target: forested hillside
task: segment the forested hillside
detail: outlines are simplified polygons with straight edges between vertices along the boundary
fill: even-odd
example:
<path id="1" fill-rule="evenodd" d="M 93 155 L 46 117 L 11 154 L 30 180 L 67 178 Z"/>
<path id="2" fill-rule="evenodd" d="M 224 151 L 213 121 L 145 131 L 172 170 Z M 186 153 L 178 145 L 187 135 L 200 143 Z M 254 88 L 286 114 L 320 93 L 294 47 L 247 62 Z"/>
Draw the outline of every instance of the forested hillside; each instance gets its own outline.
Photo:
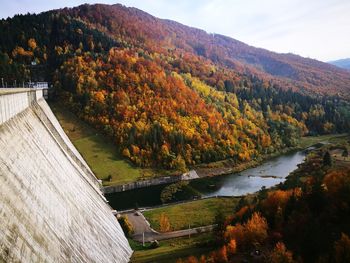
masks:
<path id="1" fill-rule="evenodd" d="M 245 259 L 250 262 L 286 262 L 290 263 L 303 262 L 329 262 L 344 263 L 350 261 L 350 229 L 349 225 L 350 215 L 350 159 L 348 154 L 349 136 L 340 139 L 339 144 L 331 143 L 311 152 L 297 170 L 290 174 L 285 182 L 272 189 L 262 189 L 253 197 L 245 196 L 239 203 L 233 215 L 226 217 L 220 217 L 216 243 L 219 248 L 215 251 L 198 259 L 194 257 L 177 261 L 182 263 L 193 262 L 241 262 Z"/>
<path id="2" fill-rule="evenodd" d="M 312 93 L 349 95 L 350 89 L 350 75 L 346 71 L 325 63 L 291 54 L 279 54 L 263 49 L 250 46 L 229 37 L 217 34 L 209 34 L 202 30 L 188 27 L 174 21 L 158 19 L 146 13 L 135 8 L 127 8 L 120 5 L 114 5 L 107 9 L 105 5 L 90 6 L 86 5 L 77 8 L 67 9 L 61 12 L 69 15 L 80 18 L 90 24 L 93 23 L 101 31 L 126 39 L 129 43 L 138 44 L 142 43 L 148 50 L 164 52 L 168 49 L 179 49 L 205 58 L 216 64 L 228 67 L 238 72 L 255 75 L 264 80 L 273 80 L 284 88 L 291 88 L 295 90 L 304 90 Z"/>
<path id="3" fill-rule="evenodd" d="M 83 119 L 110 137 L 125 158 L 142 167 L 159 167 L 183 170 L 192 165 L 231 158 L 237 162 L 248 161 L 262 154 L 274 152 L 284 148 L 294 146 L 300 136 L 349 131 L 350 125 L 350 106 L 348 101 L 350 76 L 347 72 L 327 64 L 293 55 L 282 55 L 248 46 L 240 42 L 224 36 L 214 35 L 170 21 L 157 19 L 139 10 L 118 5 L 84 5 L 76 8 L 51 11 L 36 15 L 20 15 L 0 21 L 0 75 L 8 83 L 36 80 L 47 80 L 53 83 L 56 98 Z"/>

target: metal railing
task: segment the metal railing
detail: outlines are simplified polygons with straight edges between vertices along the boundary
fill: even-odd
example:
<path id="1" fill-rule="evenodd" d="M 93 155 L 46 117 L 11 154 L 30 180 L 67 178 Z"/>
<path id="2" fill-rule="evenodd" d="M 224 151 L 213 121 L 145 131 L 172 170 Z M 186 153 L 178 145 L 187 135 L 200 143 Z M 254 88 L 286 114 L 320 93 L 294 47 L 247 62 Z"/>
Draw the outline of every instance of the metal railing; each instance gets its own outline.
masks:
<path id="1" fill-rule="evenodd" d="M 0 88 L 25 88 L 44 89 L 48 89 L 49 87 L 49 86 L 48 82 L 26 82 L 18 83 L 15 81 L 12 83 L 11 84 L 3 81 L 3 78 L 1 78 L 1 83 Z"/>

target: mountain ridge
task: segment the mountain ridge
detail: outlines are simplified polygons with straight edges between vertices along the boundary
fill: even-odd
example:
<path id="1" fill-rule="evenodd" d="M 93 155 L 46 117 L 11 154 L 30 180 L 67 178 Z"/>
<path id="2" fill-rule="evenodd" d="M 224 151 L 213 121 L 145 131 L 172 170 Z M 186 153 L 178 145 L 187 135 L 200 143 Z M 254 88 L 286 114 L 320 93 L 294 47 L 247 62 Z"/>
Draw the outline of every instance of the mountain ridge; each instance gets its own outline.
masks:
<path id="1" fill-rule="evenodd" d="M 160 19 L 136 8 L 129 8 L 120 4 L 116 4 L 109 7 L 108 5 L 99 4 L 97 5 L 83 5 L 75 8 L 69 9 L 68 13 L 80 16 L 84 20 L 91 21 L 88 15 L 82 12 L 90 12 L 95 7 L 108 14 L 109 18 L 121 24 L 126 21 L 124 17 L 116 16 L 115 13 L 121 14 L 129 16 L 129 22 L 132 26 L 129 31 L 134 30 L 132 27 L 139 26 L 139 32 L 141 32 L 154 41 L 164 41 L 165 38 L 170 38 L 170 43 L 177 48 L 181 48 L 181 44 L 176 43 L 177 38 L 185 43 L 183 49 L 204 57 L 215 63 L 220 62 L 223 66 L 233 67 L 240 72 L 250 74 L 255 74 L 262 78 L 275 81 L 283 86 L 297 90 L 302 87 L 311 93 L 320 93 L 347 94 L 350 89 L 350 77 L 345 70 L 340 69 L 323 62 L 314 59 L 306 58 L 293 54 L 278 53 L 261 48 L 251 46 L 230 37 L 218 34 L 210 34 L 203 30 L 184 25 L 178 22 L 166 19 Z M 147 30 L 140 29 L 141 24 Z M 94 21 L 100 24 L 104 22 Z M 109 33 L 113 32 L 110 27 Z M 175 33 L 175 37 L 170 36 Z"/>

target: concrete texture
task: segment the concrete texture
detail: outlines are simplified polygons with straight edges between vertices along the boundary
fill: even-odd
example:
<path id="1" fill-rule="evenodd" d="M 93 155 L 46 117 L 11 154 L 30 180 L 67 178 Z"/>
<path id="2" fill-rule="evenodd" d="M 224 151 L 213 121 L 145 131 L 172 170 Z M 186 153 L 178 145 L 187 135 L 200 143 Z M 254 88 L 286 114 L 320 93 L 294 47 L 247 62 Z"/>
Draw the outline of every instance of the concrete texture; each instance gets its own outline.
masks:
<path id="1" fill-rule="evenodd" d="M 103 197 L 96 179 L 88 166 L 66 136 L 46 103 L 43 99 L 41 90 L 26 90 L 11 92 L 1 90 L 0 97 L 0 262 L 128 262 L 132 252 L 120 226 Z"/>

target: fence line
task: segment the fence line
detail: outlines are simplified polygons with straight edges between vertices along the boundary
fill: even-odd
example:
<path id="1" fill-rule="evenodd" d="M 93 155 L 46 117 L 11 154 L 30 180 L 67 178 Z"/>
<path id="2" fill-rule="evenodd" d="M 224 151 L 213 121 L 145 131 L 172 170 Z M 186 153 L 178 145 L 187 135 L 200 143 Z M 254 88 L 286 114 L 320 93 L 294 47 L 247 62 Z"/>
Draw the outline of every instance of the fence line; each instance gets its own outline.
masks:
<path id="1" fill-rule="evenodd" d="M 0 88 L 38 88 L 45 89 L 49 88 L 48 82 L 25 82 L 19 83 L 13 82 L 15 83 L 10 84 L 6 82 L 3 82 L 3 79 L 0 85 Z"/>

